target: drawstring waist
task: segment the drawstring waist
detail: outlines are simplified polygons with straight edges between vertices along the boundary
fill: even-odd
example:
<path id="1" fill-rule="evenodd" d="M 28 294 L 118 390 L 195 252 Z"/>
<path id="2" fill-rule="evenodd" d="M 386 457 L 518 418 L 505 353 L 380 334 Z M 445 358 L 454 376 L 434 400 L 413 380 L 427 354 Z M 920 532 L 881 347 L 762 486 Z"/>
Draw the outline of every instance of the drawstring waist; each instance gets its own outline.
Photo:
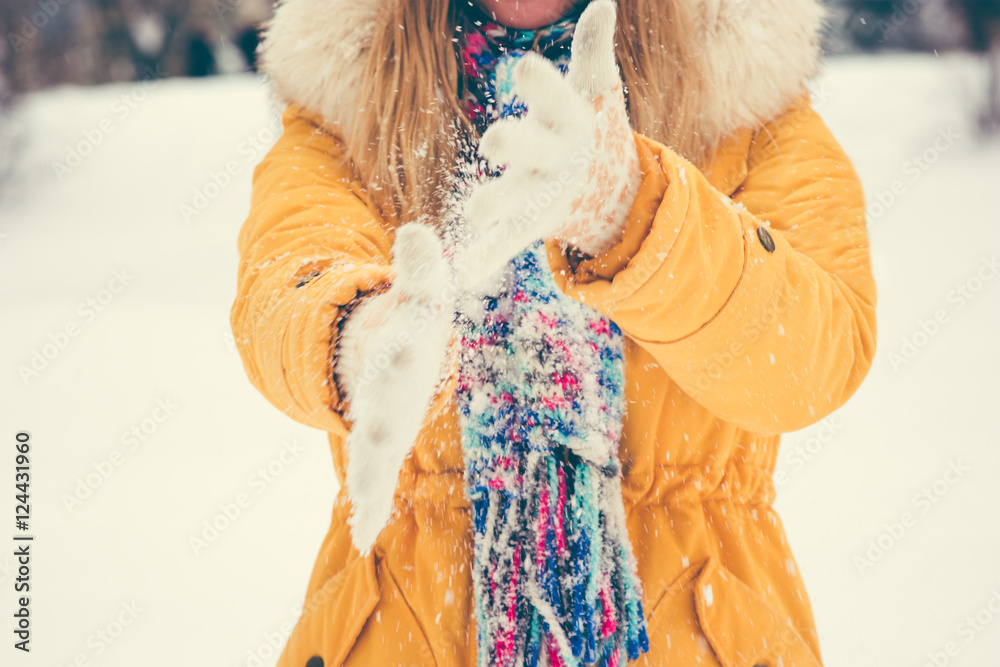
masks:
<path id="1" fill-rule="evenodd" d="M 625 475 L 622 484 L 623 501 L 626 506 L 657 505 L 676 507 L 707 502 L 728 502 L 744 505 L 771 505 L 775 496 L 775 488 L 769 469 L 751 464 L 730 462 L 722 468 L 711 468 L 704 465 L 675 465 L 654 467 L 651 474 L 636 471 Z M 465 495 L 464 473 L 460 470 L 436 471 L 421 471 L 405 470 L 396 493 L 405 505 L 431 504 L 441 508 L 460 509 L 472 509 Z"/>
<path id="2" fill-rule="evenodd" d="M 775 495 L 775 488 L 770 471 L 764 467 L 743 463 L 728 462 L 723 468 L 711 468 L 704 465 L 656 466 L 651 476 L 632 475 L 626 476 L 623 482 L 623 499 L 626 504 L 647 505 L 681 506 L 706 502 L 720 501 L 743 505 L 772 505 Z"/>

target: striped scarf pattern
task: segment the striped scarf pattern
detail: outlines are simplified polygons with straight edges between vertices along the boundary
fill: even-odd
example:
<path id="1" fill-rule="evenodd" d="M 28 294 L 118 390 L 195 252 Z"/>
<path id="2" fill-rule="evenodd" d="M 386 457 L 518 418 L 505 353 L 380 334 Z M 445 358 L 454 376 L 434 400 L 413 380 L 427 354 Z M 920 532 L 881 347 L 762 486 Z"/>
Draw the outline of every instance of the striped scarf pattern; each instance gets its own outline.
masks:
<path id="1" fill-rule="evenodd" d="M 461 307 L 456 323 L 461 342 L 457 393 L 466 471 L 466 492 L 473 507 L 475 612 L 478 667 L 536 667 L 545 653 L 551 667 L 617 667 L 649 650 L 639 582 L 626 527 L 621 495 L 621 470 L 617 455 L 624 407 L 623 333 L 610 319 L 562 294 L 552 277 L 541 240 L 511 260 L 494 292 Z M 503 27 L 470 9 L 461 24 L 459 37 L 467 81 L 464 100 L 467 113 L 480 132 L 498 118 L 520 114 L 524 109 L 513 96 L 509 75 L 515 60 L 529 50 L 537 51 L 565 69 L 578 12 L 541 31 L 520 31 Z M 584 458 L 576 452 L 602 451 L 605 460 Z"/>

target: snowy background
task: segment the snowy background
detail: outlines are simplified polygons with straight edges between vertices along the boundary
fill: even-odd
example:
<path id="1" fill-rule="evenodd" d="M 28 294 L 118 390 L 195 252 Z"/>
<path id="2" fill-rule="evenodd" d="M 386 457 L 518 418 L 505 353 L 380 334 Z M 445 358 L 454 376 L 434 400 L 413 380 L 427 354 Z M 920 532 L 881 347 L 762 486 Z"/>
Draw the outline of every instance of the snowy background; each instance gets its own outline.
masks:
<path id="1" fill-rule="evenodd" d="M 231 339 L 227 315 L 235 293 L 237 232 L 248 210 L 252 170 L 281 128 L 262 81 L 250 74 L 215 78 L 57 88 L 27 96 L 20 115 L 26 138 L 15 175 L 0 203 L 0 298 L 3 303 L 0 478 L 6 480 L 0 516 L 13 516 L 13 438 L 19 429 L 32 437 L 33 651 L 27 658 L 11 649 L 13 547 L 0 546 L 0 664 L 251 667 L 273 665 L 292 624 L 327 523 L 336 487 L 325 435 L 295 423 L 270 406 L 248 383 Z M 814 606 L 826 665 L 993 666 L 1000 661 L 1000 284 L 1000 141 L 977 136 L 974 112 L 984 95 L 986 68 L 970 55 L 837 57 L 815 87 L 814 101 L 865 180 L 878 299 L 879 353 L 868 380 L 845 408 L 815 426 L 785 438 L 778 468 L 778 505 Z M 213 536 L 204 529 L 212 521 L 229 526 Z M 5 523 L 0 540 L 8 546 L 14 527 Z"/>

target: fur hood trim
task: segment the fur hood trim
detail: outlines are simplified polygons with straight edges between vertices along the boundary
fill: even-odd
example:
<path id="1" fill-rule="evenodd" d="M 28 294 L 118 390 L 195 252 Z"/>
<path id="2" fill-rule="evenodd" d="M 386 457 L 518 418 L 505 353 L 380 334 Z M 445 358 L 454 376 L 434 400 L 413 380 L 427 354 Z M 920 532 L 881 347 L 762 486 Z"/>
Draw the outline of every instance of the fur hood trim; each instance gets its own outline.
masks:
<path id="1" fill-rule="evenodd" d="M 768 121 L 784 109 L 818 71 L 820 59 L 820 35 L 828 12 L 819 0 L 683 0 L 698 2 L 703 22 L 703 47 L 694 57 L 703 59 L 710 80 L 708 101 L 703 110 L 703 134 L 721 139 L 738 129 Z M 267 24 L 260 50 L 261 68 L 271 83 L 273 93 L 281 103 L 295 103 L 321 116 L 330 127 L 349 128 L 354 113 L 362 106 L 358 97 L 379 3 L 391 0 L 283 0 Z"/>

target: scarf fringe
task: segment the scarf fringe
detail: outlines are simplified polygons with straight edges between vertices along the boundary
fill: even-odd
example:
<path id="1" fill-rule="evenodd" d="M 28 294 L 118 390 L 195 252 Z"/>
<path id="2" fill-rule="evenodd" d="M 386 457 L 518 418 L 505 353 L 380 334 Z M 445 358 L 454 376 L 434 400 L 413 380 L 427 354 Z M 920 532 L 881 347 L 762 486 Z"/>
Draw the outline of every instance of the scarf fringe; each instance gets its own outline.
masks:
<path id="1" fill-rule="evenodd" d="M 593 664 L 614 667 L 648 650 L 642 605 L 627 533 L 621 515 L 620 472 L 611 476 L 561 447 L 550 453 L 533 451 L 520 458 L 517 467 L 518 487 L 487 483 L 472 491 L 475 525 L 475 567 L 476 611 L 480 667 L 537 667 L 543 642 L 547 647 L 551 667 L 574 667 Z"/>

